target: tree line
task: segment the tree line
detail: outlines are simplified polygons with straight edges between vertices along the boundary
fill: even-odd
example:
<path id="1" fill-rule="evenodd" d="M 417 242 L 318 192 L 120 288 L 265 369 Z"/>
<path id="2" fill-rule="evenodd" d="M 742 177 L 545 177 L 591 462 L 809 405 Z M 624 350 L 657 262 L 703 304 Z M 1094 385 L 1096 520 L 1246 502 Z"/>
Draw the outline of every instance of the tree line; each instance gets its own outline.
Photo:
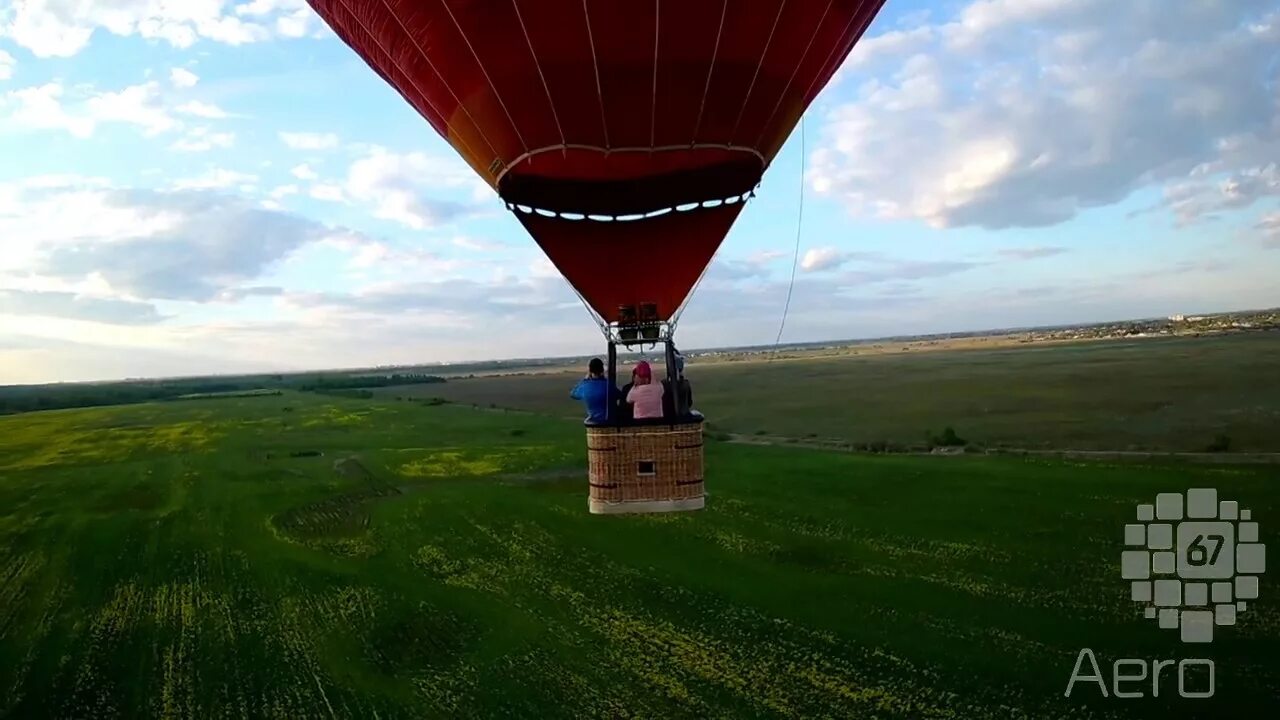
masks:
<path id="1" fill-rule="evenodd" d="M 95 383 L 67 383 L 21 386 L 0 386 L 0 414 L 11 414 L 34 411 L 175 400 L 190 396 L 225 394 L 267 390 L 288 390 L 329 393 L 333 391 L 399 385 L 444 383 L 444 377 L 417 373 L 371 374 L 312 373 L 301 375 L 257 375 L 211 378 L 135 380 Z"/>

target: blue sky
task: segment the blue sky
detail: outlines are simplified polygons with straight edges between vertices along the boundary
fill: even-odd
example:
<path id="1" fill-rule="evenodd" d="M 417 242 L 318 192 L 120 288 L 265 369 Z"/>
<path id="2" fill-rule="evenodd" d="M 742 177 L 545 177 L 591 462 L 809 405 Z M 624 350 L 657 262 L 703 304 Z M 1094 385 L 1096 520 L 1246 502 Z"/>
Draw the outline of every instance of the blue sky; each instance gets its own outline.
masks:
<path id="1" fill-rule="evenodd" d="M 599 334 L 589 316 L 517 223 L 442 139 L 320 22 L 303 0 L 75 3 L 17 0 L 0 11 L 0 383 L 350 366 L 585 353 L 599 350 Z M 769 343 L 776 334 L 791 268 L 801 183 L 806 194 L 799 269 L 785 340 L 799 341 L 1046 324 L 1280 305 L 1280 12 L 1272 1 L 986 0 L 938 3 L 891 0 L 804 120 L 804 153 L 797 128 L 724 244 L 681 321 L 684 347 Z"/>

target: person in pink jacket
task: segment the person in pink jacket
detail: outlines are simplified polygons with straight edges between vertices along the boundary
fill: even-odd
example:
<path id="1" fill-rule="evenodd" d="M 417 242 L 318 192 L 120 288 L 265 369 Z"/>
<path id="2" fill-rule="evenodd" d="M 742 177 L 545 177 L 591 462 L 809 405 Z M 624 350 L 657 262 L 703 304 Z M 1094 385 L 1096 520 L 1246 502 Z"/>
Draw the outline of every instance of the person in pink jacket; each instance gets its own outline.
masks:
<path id="1" fill-rule="evenodd" d="M 663 407 L 662 402 L 664 391 L 663 384 L 653 382 L 651 367 L 647 361 L 640 361 L 633 370 L 634 382 L 625 400 L 633 406 L 633 418 L 638 419 L 663 417 Z"/>

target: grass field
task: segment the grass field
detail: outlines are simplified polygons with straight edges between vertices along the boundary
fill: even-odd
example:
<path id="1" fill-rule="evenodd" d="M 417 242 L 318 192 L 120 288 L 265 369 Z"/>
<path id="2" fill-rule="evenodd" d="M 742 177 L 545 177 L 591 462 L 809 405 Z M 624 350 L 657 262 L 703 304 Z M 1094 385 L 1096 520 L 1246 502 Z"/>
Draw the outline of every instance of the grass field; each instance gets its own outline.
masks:
<path id="1" fill-rule="evenodd" d="M 831 438 L 857 443 L 884 441 L 912 445 L 950 425 L 964 438 L 984 445 L 1038 449 L 1204 451 L 1219 433 L 1230 437 L 1232 451 L 1280 451 L 1280 332 L 1211 337 L 1109 341 L 990 350 L 945 351 L 793 360 L 689 364 L 688 373 L 694 388 L 695 403 L 718 429 L 737 434 Z M 580 412 L 566 394 L 580 372 L 466 379 L 433 386 L 384 388 L 376 391 L 388 397 L 439 397 L 463 403 L 524 409 L 570 417 Z"/>
<path id="2" fill-rule="evenodd" d="M 528 414 L 286 393 L 280 396 L 214 399 L 0 417 L 0 718 L 45 718 L 796 717 L 993 718 L 1030 717 L 1263 717 L 1280 690 L 1280 612 L 1264 577 L 1261 599 L 1209 647 L 1188 648 L 1141 616 L 1118 573 L 1124 523 L 1158 492 L 1208 485 L 1252 509 L 1266 539 L 1280 511 L 1280 482 L 1273 467 L 1105 464 L 984 457 L 867 457 L 794 448 L 708 444 L 708 508 L 700 513 L 631 517 L 587 515 L 581 425 Z M 1113 659 L 1211 657 L 1216 663 L 1216 696 L 1207 701 L 1182 701 L 1167 670 L 1159 699 L 1095 700 L 1062 697 L 1078 650 L 1092 648 L 1107 671 Z M 821 388 L 821 364 L 809 380 Z"/>

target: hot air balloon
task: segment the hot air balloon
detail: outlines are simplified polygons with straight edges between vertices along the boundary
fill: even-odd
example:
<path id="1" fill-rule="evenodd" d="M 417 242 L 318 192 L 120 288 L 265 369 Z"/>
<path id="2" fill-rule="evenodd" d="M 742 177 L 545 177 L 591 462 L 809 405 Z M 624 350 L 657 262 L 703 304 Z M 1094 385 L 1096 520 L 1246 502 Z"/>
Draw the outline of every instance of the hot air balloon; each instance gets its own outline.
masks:
<path id="1" fill-rule="evenodd" d="M 882 0 L 308 0 L 329 27 L 416 110 L 494 190 L 579 295 L 607 336 L 610 384 L 616 382 L 617 346 L 665 345 L 668 380 L 680 380 L 671 339 L 685 303 L 768 166 L 816 95 L 821 91 L 879 11 Z M 702 416 L 678 406 L 677 419 L 588 425 L 591 512 L 682 510 L 704 507 Z"/>

